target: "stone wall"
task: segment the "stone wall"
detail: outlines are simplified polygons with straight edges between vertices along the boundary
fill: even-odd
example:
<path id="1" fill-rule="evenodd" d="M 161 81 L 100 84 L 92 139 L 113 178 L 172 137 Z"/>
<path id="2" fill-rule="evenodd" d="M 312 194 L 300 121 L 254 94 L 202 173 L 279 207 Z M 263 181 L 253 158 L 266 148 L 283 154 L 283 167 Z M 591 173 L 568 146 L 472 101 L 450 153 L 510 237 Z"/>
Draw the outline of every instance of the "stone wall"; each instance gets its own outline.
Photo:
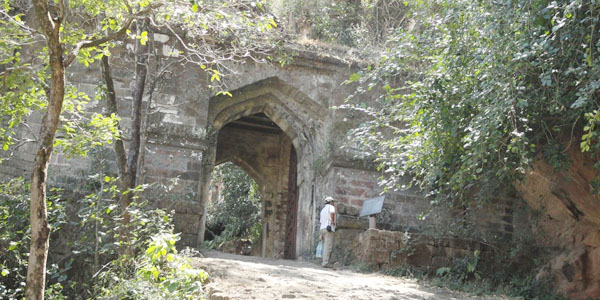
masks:
<path id="1" fill-rule="evenodd" d="M 298 202 L 295 243 L 297 256 L 311 256 L 316 242 L 318 215 L 324 196 L 334 196 L 345 206 L 340 211 L 340 235 L 346 236 L 336 247 L 343 247 L 345 242 L 355 240 L 365 229 L 366 219 L 357 217 L 364 200 L 380 195 L 382 190 L 377 183 L 381 174 L 375 168 L 371 158 L 348 140 L 347 130 L 358 123 L 361 117 L 330 108 L 341 103 L 356 90 L 354 86 L 341 84 L 357 69 L 355 65 L 311 51 L 296 49 L 294 60 L 285 66 L 251 63 L 230 66 L 238 73 L 226 78 L 231 96 L 217 95 L 209 88 L 210 76 L 198 66 L 177 64 L 164 76 L 158 79 L 153 95 L 145 95 L 143 105 L 151 110 L 145 118 L 146 129 L 142 150 L 140 182 L 170 186 L 169 190 L 150 189 L 143 195 L 158 207 L 173 210 L 175 230 L 182 233 L 183 244 L 196 247 L 202 242 L 210 176 L 215 164 L 229 160 L 242 167 L 259 182 L 265 199 L 263 217 L 264 230 L 263 255 L 280 258 L 287 239 L 284 228 L 289 217 L 287 213 L 288 162 L 291 147 L 297 152 L 297 183 Z M 387 193 L 383 212 L 377 216 L 378 228 L 415 232 L 424 231 L 456 216 L 451 211 L 433 208 L 423 196 L 412 190 Z M 111 148 L 97 150 L 86 158 L 68 157 L 58 152 L 53 155 L 49 175 L 50 186 L 76 187 L 89 174 L 100 172 L 117 175 Z M 134 40 L 123 40 L 110 57 L 126 147 L 129 137 L 131 102 L 134 80 L 132 51 Z M 238 130 L 225 129 L 230 122 L 256 114 L 264 114 L 280 128 L 282 133 L 276 136 L 259 136 Z M 97 86 L 102 85 L 99 64 L 83 67 L 75 63 L 68 70 L 68 81 L 93 98 Z M 32 165 L 35 145 L 26 145 L 0 168 L 0 176 L 28 176 Z M 494 228 L 509 228 L 512 220 L 494 221 L 505 216 L 492 209 L 483 222 Z M 157 49 L 177 48 L 175 40 L 163 34 L 153 34 Z M 84 109 L 88 112 L 104 112 L 105 104 L 99 101 L 91 101 Z M 35 133 L 39 128 L 40 114 L 34 114 L 25 122 Z M 159 55 L 165 64 L 177 60 L 170 51 L 159 51 Z M 106 170 L 99 170 L 95 158 L 100 155 L 107 163 Z M 19 135 L 32 138 L 31 132 L 23 125 Z M 154 60 L 150 69 L 156 68 Z"/>
<path id="2" fill-rule="evenodd" d="M 512 198 L 495 199 L 492 203 L 485 203 L 465 211 L 443 205 L 433 205 L 421 194 L 415 188 L 399 191 L 388 191 L 384 193 L 385 197 L 382 212 L 376 215 L 376 228 L 404 232 L 415 232 L 426 233 L 432 236 L 448 235 L 453 236 L 469 236 L 473 238 L 483 238 L 488 242 L 511 241 L 513 233 L 513 214 L 515 202 Z M 337 225 L 340 230 L 351 229 L 366 229 L 368 224 L 367 217 L 359 217 L 359 213 L 365 200 L 381 195 L 383 188 L 378 185 L 381 173 L 376 171 L 349 167 L 332 165 L 327 175 L 324 193 L 330 195 L 340 201 L 338 212 L 341 223 Z M 340 245 L 340 251 L 344 253 L 344 247 Z"/>
<path id="3" fill-rule="evenodd" d="M 436 238 L 432 236 L 374 229 L 368 229 L 359 235 L 356 242 L 357 247 L 353 248 L 357 261 L 369 264 L 378 269 L 392 269 L 408 265 L 420 268 L 430 273 L 435 273 L 439 268 L 451 266 L 453 260 L 463 258 L 474 259 L 476 255 L 482 264 L 490 263 L 494 255 L 491 247 L 486 244 L 471 240 L 456 238 Z"/>

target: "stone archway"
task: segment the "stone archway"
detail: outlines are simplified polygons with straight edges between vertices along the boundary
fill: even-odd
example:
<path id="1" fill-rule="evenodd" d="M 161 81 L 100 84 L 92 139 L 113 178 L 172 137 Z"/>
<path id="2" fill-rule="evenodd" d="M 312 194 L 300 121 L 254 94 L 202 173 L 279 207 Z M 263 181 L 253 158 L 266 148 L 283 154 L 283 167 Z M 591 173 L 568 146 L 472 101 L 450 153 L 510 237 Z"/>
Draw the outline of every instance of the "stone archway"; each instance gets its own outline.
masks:
<path id="1" fill-rule="evenodd" d="M 206 186 L 207 178 L 215 165 L 225 160 L 237 161 L 237 165 L 242 166 L 246 164 L 257 172 L 255 178 L 262 178 L 262 188 L 266 198 L 263 209 L 265 223 L 263 227 L 263 256 L 279 258 L 295 258 L 310 247 L 314 218 L 314 205 L 313 192 L 314 172 L 312 166 L 314 161 L 313 146 L 315 130 L 322 125 L 325 113 L 321 107 L 302 93 L 276 78 L 269 78 L 231 92 L 232 96 L 215 96 L 210 99 L 208 117 L 210 126 L 211 138 L 206 153 L 203 158 L 203 181 L 200 186 Z M 205 206 L 208 196 L 205 188 L 201 188 L 201 205 Z M 263 120 L 258 122 L 273 122 L 271 128 L 263 124 L 251 123 L 259 118 Z M 203 240 L 205 216 L 201 220 L 200 240 Z M 250 127 L 262 127 L 258 132 L 252 133 Z"/>

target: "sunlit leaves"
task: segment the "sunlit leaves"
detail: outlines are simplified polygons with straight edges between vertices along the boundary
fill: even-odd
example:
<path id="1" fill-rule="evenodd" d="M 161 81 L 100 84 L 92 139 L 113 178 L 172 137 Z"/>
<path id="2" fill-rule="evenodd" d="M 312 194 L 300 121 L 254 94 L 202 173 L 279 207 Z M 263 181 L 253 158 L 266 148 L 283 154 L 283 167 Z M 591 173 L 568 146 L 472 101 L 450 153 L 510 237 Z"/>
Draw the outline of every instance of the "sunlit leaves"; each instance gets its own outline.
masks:
<path id="1" fill-rule="evenodd" d="M 222 197 L 220 201 L 211 202 L 208 208 L 207 228 L 215 232 L 222 232 L 218 237 L 212 236 L 208 238 L 213 241 L 208 246 L 218 246 L 219 243 L 236 238 L 251 238 L 255 243 L 262 233 L 256 230 L 260 225 L 260 209 L 262 200 L 258 192 L 258 186 L 250 176 L 238 167 L 231 163 L 225 163 L 216 167 L 211 177 L 211 184 L 220 189 Z"/>
<path id="2" fill-rule="evenodd" d="M 15 129 L 32 111 L 44 107 L 46 103 L 45 92 L 43 88 L 46 80 L 46 74 L 45 69 L 32 65 L 31 59 L 22 59 L 22 48 L 34 42 L 33 30 L 27 27 L 21 20 L 20 15 L 14 13 L 12 6 L 12 1 L 4 1 L 0 11 L 0 52 L 0 119 L 2 123 L 0 130 L 0 149 L 7 152 L 15 142 Z"/>
<path id="3" fill-rule="evenodd" d="M 103 146 L 107 144 L 111 144 L 114 139 L 119 138 L 120 133 L 117 128 L 119 117 L 114 114 L 106 116 L 96 113 L 88 113 L 85 109 L 89 104 L 90 100 L 86 93 L 78 92 L 74 86 L 67 86 L 64 103 L 64 113 L 62 117 L 62 121 L 53 144 L 69 156 L 76 155 L 86 156 L 87 152 L 95 147 Z"/>
<path id="4" fill-rule="evenodd" d="M 389 39 L 387 50 L 373 69 L 351 75 L 347 83 L 359 83 L 358 92 L 367 91 L 376 86 L 386 93 L 378 99 L 379 105 L 369 122 L 352 133 L 368 150 L 378 144 L 377 158 L 388 177 L 384 183 L 390 188 L 402 188 L 395 183 L 405 174 L 413 175 L 416 183 L 437 198 L 464 199 L 466 191 L 473 187 L 480 192 L 477 198 L 484 198 L 499 188 L 509 186 L 525 172 L 536 153 L 543 151 L 556 167 L 564 169 L 561 141 L 566 137 L 574 138 L 572 130 L 585 117 L 587 123 L 581 144 L 582 151 L 592 151 L 597 143 L 598 104 L 595 100 L 600 92 L 597 76 L 600 70 L 597 36 L 592 40 L 589 30 L 596 27 L 599 21 L 590 12 L 600 9 L 597 4 L 582 6 L 580 0 L 567 1 L 530 1 L 510 4 L 462 1 L 450 1 L 411 7 L 419 25 L 418 31 L 408 32 L 401 29 Z M 367 111 L 355 101 L 349 105 L 358 111 Z M 374 133 L 384 133 L 384 139 Z M 543 150 L 552 145 L 551 151 Z"/>
<path id="5" fill-rule="evenodd" d="M 212 73 L 210 80 L 212 82 L 216 80 L 217 81 L 221 80 L 220 79 L 220 74 L 218 70 L 213 70 L 215 69 L 212 70 L 211 69 Z"/>
<path id="6" fill-rule="evenodd" d="M 2 249 L 0 260 L 0 298 L 5 299 L 23 299 L 25 292 L 24 288 L 26 281 L 27 263 L 29 252 L 30 229 L 29 220 L 30 213 L 29 206 L 29 202 L 30 186 L 24 178 L 14 178 L 6 181 L 0 181 L 0 249 Z M 65 207 L 54 197 L 49 197 L 48 206 L 49 222 L 51 233 L 54 234 L 65 224 L 66 220 Z M 48 271 L 48 278 L 56 276 L 56 268 L 50 267 Z"/>
<path id="7" fill-rule="evenodd" d="M 113 140 L 119 137 L 119 133 L 117 130 L 117 123 L 120 119 L 114 114 L 107 117 L 99 114 L 93 114 L 90 119 L 85 122 L 84 120 L 75 122 L 71 121 L 65 122 L 60 129 L 61 137 L 56 139 L 54 145 L 61 148 L 60 149 L 69 155 L 75 155 L 86 156 L 88 151 L 96 147 L 103 146 L 107 144 L 111 144 Z"/>
<path id="8" fill-rule="evenodd" d="M 585 152 L 589 152 L 592 147 L 596 148 L 594 152 L 599 151 L 600 146 L 598 138 L 599 134 L 597 130 L 597 125 L 600 124 L 600 110 L 594 110 L 593 112 L 585 114 L 585 118 L 587 123 L 584 127 L 584 133 L 582 136 L 580 145 L 581 151 Z"/>
<path id="9" fill-rule="evenodd" d="M 148 40 L 148 33 L 147 31 L 143 31 L 135 38 L 139 39 L 139 40 L 142 45 L 146 45 L 146 44 Z"/>
<path id="10" fill-rule="evenodd" d="M 169 299 L 173 298 L 182 299 L 194 299 L 201 298 L 203 294 L 202 286 L 209 276 L 205 271 L 198 269 L 194 269 L 185 258 L 174 256 L 177 252 L 175 245 L 176 241 L 179 240 L 179 236 L 171 233 L 163 233 L 154 236 L 148 247 L 141 258 L 141 266 L 137 273 L 139 276 L 134 280 L 141 281 L 145 281 L 152 284 L 159 289 L 160 296 L 154 298 L 161 299 Z"/>

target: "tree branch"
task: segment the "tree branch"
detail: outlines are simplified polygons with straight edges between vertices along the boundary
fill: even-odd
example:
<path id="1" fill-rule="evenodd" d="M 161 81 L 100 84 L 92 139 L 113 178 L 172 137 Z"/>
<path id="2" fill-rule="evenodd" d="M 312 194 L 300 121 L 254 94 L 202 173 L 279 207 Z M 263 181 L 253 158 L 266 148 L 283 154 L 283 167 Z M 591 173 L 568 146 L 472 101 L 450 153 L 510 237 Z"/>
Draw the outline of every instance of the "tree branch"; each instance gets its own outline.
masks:
<path id="1" fill-rule="evenodd" d="M 83 48 L 95 47 L 115 39 L 124 34 L 125 34 L 136 17 L 147 14 L 156 8 L 162 6 L 162 2 L 157 4 L 153 4 L 147 7 L 147 8 L 129 16 L 124 25 L 117 31 L 104 37 L 89 41 L 82 41 L 76 44 L 75 48 L 71 52 L 68 56 L 64 64 L 66 68 L 73 62 L 77 55 L 79 51 Z"/>

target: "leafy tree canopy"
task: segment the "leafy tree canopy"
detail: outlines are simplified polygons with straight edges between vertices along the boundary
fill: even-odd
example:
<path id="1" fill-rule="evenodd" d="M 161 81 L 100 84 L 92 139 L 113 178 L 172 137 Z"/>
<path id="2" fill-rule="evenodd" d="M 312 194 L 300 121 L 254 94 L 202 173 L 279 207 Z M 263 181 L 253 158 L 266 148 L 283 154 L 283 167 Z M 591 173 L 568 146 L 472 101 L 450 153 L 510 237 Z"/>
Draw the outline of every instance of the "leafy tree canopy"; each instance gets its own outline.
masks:
<path id="1" fill-rule="evenodd" d="M 347 83 L 359 83 L 358 94 L 344 107 L 361 110 L 372 118 L 352 132 L 369 152 L 376 153 L 381 169 L 391 177 L 385 181 L 387 188 L 401 188 L 399 179 L 406 174 L 415 175 L 414 182 L 436 199 L 467 199 L 475 190 L 477 199 L 485 199 L 520 179 L 536 155 L 540 153 L 557 168 L 568 168 L 567 148 L 577 147 L 598 154 L 598 106 L 600 61 L 599 18 L 600 1 L 565 0 L 561 1 L 474 1 L 448 0 L 405 3 L 412 25 L 398 28 L 389 37 L 385 50 L 376 64 L 352 76 Z M 384 93 L 377 101 L 377 108 L 361 105 L 362 92 L 380 88 Z"/>

